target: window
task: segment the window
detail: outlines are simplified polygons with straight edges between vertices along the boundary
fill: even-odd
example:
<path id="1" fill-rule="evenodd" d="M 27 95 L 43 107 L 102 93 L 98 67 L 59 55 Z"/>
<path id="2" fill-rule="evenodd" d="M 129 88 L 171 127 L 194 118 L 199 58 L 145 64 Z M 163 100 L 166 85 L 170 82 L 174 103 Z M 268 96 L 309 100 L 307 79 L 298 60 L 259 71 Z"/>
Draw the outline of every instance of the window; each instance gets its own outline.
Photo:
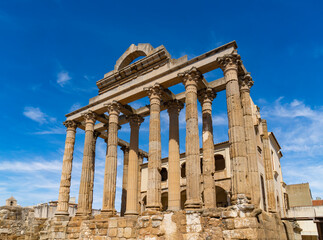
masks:
<path id="1" fill-rule="evenodd" d="M 181 178 L 186 178 L 186 163 L 184 162 L 181 166 Z"/>
<path id="2" fill-rule="evenodd" d="M 217 154 L 215 156 L 214 154 L 215 166 L 215 171 L 219 171 L 224 170 L 226 166 L 225 165 L 225 160 L 223 156 L 224 155 Z"/>
<path id="3" fill-rule="evenodd" d="M 161 181 L 164 182 L 162 181 L 167 181 L 168 177 L 168 173 L 166 168 L 162 168 L 160 172 L 161 176 Z"/>

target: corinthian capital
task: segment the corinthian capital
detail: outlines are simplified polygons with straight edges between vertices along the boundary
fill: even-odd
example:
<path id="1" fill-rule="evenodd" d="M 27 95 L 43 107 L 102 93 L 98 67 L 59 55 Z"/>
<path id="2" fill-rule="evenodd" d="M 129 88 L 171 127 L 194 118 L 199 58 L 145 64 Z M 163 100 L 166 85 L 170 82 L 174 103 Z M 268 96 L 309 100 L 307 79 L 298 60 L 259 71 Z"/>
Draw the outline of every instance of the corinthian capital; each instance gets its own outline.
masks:
<path id="1" fill-rule="evenodd" d="M 169 114 L 171 113 L 175 113 L 179 114 L 181 110 L 182 108 L 183 110 L 184 105 L 181 101 L 177 100 L 172 100 L 170 101 L 169 101 L 165 104 L 167 108 L 167 110 Z"/>
<path id="2" fill-rule="evenodd" d="M 86 113 L 82 114 L 82 115 L 85 120 L 86 121 L 90 121 L 95 122 L 96 120 L 96 113 L 90 110 L 89 109 Z"/>
<path id="3" fill-rule="evenodd" d="M 120 111 L 121 105 L 120 103 L 116 101 L 112 101 L 111 103 L 105 104 L 103 105 L 107 108 L 107 112 L 110 114 L 108 115 L 119 115 Z"/>
<path id="4" fill-rule="evenodd" d="M 163 88 L 159 85 L 161 84 L 156 83 L 151 87 L 144 88 L 144 90 L 145 90 L 147 94 L 150 99 L 150 100 L 156 98 L 160 99 L 162 94 Z"/>
<path id="5" fill-rule="evenodd" d="M 250 88 L 253 86 L 254 82 L 252 79 L 252 76 L 251 78 L 250 73 L 247 73 L 247 74 L 240 76 L 239 77 L 239 82 L 240 90 L 243 91 L 250 91 Z"/>
<path id="6" fill-rule="evenodd" d="M 205 88 L 207 89 L 203 89 L 199 91 L 198 92 L 198 99 L 201 104 L 202 104 L 207 101 L 210 102 L 214 101 L 213 100 L 217 95 L 215 91 L 211 88 Z"/>
<path id="7" fill-rule="evenodd" d="M 224 55 L 223 57 L 219 57 L 217 60 L 220 65 L 220 67 L 224 72 L 227 68 L 231 67 L 235 67 L 236 69 L 238 65 L 242 63 L 240 55 L 236 52 L 238 51 L 234 51 L 233 53 Z"/>
<path id="8" fill-rule="evenodd" d="M 196 86 L 198 82 L 202 80 L 203 79 L 203 75 L 202 74 L 196 67 L 192 67 L 191 69 L 182 73 L 179 73 L 178 76 L 179 77 L 181 78 L 185 87 L 189 86 L 190 85 L 194 85 Z"/>
<path id="9" fill-rule="evenodd" d="M 144 118 L 139 115 L 135 114 L 130 116 L 129 117 L 129 121 L 131 129 L 133 127 L 139 127 L 144 120 Z"/>
<path id="10" fill-rule="evenodd" d="M 75 130 L 79 124 L 78 122 L 72 120 L 68 120 L 64 122 L 63 121 L 64 126 L 68 129 L 72 129 Z"/>

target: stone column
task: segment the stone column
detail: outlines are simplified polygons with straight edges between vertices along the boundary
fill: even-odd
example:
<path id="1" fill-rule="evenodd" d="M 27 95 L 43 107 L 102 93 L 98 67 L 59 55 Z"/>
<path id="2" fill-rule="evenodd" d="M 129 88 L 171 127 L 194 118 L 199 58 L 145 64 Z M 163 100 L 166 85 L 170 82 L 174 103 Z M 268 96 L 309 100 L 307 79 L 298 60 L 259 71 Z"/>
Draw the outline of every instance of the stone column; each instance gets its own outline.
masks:
<path id="1" fill-rule="evenodd" d="M 168 210 L 177 211 L 181 209 L 180 194 L 180 160 L 179 137 L 179 119 L 178 119 L 180 111 L 183 107 L 183 103 L 177 100 L 174 100 L 167 103 L 169 118 L 169 143 L 168 172 Z"/>
<path id="2" fill-rule="evenodd" d="M 71 179 L 72 168 L 73 156 L 75 141 L 75 137 L 77 125 L 76 121 L 72 121 L 68 120 L 63 123 L 67 129 L 66 131 L 66 135 L 65 148 L 63 160 L 61 180 L 60 185 L 58 201 L 57 210 L 55 214 L 56 215 L 64 215 L 68 216 L 69 214 L 68 210 L 69 206 L 70 191 Z"/>
<path id="3" fill-rule="evenodd" d="M 204 208 L 216 208 L 216 196 L 215 185 L 213 176 L 215 171 L 214 150 L 213 130 L 212 119 L 212 101 L 216 97 L 216 93 L 212 89 L 208 88 L 200 91 L 198 95 L 199 95 L 199 100 L 201 104 L 202 108 L 203 130 L 202 136 L 203 146 L 203 171 L 204 193 Z"/>
<path id="4" fill-rule="evenodd" d="M 91 164 L 91 175 L 90 190 L 89 209 L 88 207 L 90 216 L 92 213 L 93 195 L 94 182 L 95 166 L 95 157 L 96 143 L 98 136 L 102 133 L 95 131 L 94 130 L 93 137 L 93 156 Z"/>
<path id="5" fill-rule="evenodd" d="M 196 209 L 201 208 L 202 204 L 201 200 L 200 181 L 200 155 L 199 138 L 198 121 L 197 98 L 197 86 L 198 82 L 202 80 L 202 74 L 194 67 L 190 70 L 179 74 L 183 81 L 186 90 L 185 93 L 186 101 L 185 99 L 186 107 L 186 175 L 187 187 L 186 191 L 187 195 L 187 199 L 185 203 L 185 209 Z"/>
<path id="6" fill-rule="evenodd" d="M 161 211 L 161 177 L 160 173 L 161 167 L 161 144 L 160 121 L 160 114 L 161 94 L 162 88 L 158 85 L 160 84 L 156 84 L 152 87 L 145 89 L 150 99 L 150 111 L 149 134 L 149 144 L 148 179 L 147 200 L 147 204 L 146 208 L 151 211 Z"/>
<path id="7" fill-rule="evenodd" d="M 258 171 L 257 150 L 257 146 L 256 135 L 254 126 L 253 122 L 252 103 L 250 96 L 250 88 L 252 87 L 253 83 L 251 76 L 248 74 L 239 77 L 240 91 L 242 104 L 244 121 L 245 137 L 247 154 L 248 166 L 248 173 L 250 181 L 251 187 L 251 202 L 257 209 L 260 205 L 260 176 Z"/>
<path id="8" fill-rule="evenodd" d="M 93 151 L 94 125 L 96 120 L 95 118 L 96 114 L 92 111 L 88 111 L 88 112 L 84 114 L 85 124 L 85 137 L 83 157 L 82 170 L 80 184 L 79 195 L 78 199 L 77 216 L 88 216 L 89 212 L 90 191 L 91 175 L 91 165 L 93 161 Z"/>
<path id="9" fill-rule="evenodd" d="M 131 129 L 130 140 L 129 162 L 128 173 L 128 178 L 132 180 L 127 182 L 127 191 L 126 210 L 125 215 L 129 215 L 133 216 L 138 215 L 138 161 L 139 139 L 139 129 L 140 125 L 143 121 L 142 117 L 138 115 L 133 115 L 129 117 L 130 119 L 130 125 Z"/>
<path id="10" fill-rule="evenodd" d="M 266 184 L 267 191 L 268 207 L 268 211 L 275 212 L 276 212 L 276 205 L 274 187 L 274 181 L 273 170 L 271 154 L 270 150 L 269 139 L 266 120 L 262 119 L 261 122 L 263 131 L 263 135 L 262 139 L 263 141 L 263 154 L 265 170 Z"/>
<path id="11" fill-rule="evenodd" d="M 122 150 L 124 154 L 123 171 L 123 177 L 122 190 L 121 207 L 120 215 L 123 216 L 126 210 L 127 189 L 128 175 L 129 154 L 129 147 L 127 146 L 122 146 L 121 149 Z"/>
<path id="12" fill-rule="evenodd" d="M 143 159 L 144 157 L 142 152 L 139 152 L 138 157 L 138 205 L 137 203 L 138 207 L 137 210 L 140 215 L 141 211 L 141 176 L 142 178 L 141 172 L 141 168 L 143 163 Z"/>
<path id="13" fill-rule="evenodd" d="M 223 70 L 226 83 L 226 94 L 227 104 L 229 135 L 230 151 L 232 175 L 232 188 L 231 192 L 232 196 L 231 200 L 233 204 L 237 203 L 238 194 L 243 194 L 250 199 L 250 188 L 249 177 L 247 173 L 247 158 L 244 127 L 244 122 L 238 80 L 238 66 L 241 62 L 240 57 L 236 52 L 232 53 L 219 58 L 218 59 L 221 69 Z"/>
<path id="14" fill-rule="evenodd" d="M 109 116 L 108 139 L 108 151 L 106 156 L 105 167 L 104 183 L 103 198 L 103 206 L 101 212 L 102 214 L 110 216 L 114 215 L 116 213 L 115 206 L 116 183 L 117 171 L 117 161 L 118 139 L 118 130 L 119 128 L 118 121 L 120 110 L 120 104 L 114 100 L 112 103 L 106 105 Z"/>

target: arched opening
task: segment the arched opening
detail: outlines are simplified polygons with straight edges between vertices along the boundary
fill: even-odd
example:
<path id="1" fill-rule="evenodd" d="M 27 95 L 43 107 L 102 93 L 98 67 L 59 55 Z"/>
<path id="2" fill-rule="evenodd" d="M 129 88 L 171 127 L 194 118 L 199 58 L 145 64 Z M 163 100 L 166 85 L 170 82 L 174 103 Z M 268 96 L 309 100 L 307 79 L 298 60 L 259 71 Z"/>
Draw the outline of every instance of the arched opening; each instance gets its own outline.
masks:
<path id="1" fill-rule="evenodd" d="M 224 189 L 218 186 L 216 186 L 216 203 L 217 207 L 225 207 L 229 206 L 230 198 L 229 200 L 228 194 Z"/>
<path id="2" fill-rule="evenodd" d="M 225 165 L 225 160 L 223 156 L 224 155 L 219 154 L 215 154 L 217 155 L 214 155 L 215 165 L 215 171 L 217 171 L 224 170 L 226 166 Z"/>
<path id="3" fill-rule="evenodd" d="M 162 193 L 161 197 L 162 207 L 162 211 L 166 211 L 168 208 L 168 192 L 163 192 L 165 193 Z"/>
<path id="4" fill-rule="evenodd" d="M 140 57 L 146 57 L 154 48 L 149 44 L 138 44 L 137 46 L 133 44 L 131 44 L 129 48 L 126 51 L 117 61 L 115 66 L 115 70 L 118 71 L 123 68 L 134 62 L 134 60 L 135 60 Z"/>
<path id="5" fill-rule="evenodd" d="M 166 168 L 162 168 L 160 172 L 161 176 L 161 180 L 162 182 L 167 181 L 168 177 L 168 173 Z"/>
<path id="6" fill-rule="evenodd" d="M 181 178 L 186 178 L 186 163 L 184 162 L 181 166 Z"/>
<path id="7" fill-rule="evenodd" d="M 14 202 L 12 201 L 10 201 L 10 206 L 13 206 L 14 204 Z"/>
<path id="8" fill-rule="evenodd" d="M 184 209 L 186 200 L 187 199 L 186 196 L 186 190 L 182 190 L 184 191 L 181 191 L 181 197 L 180 195 L 181 203 L 181 209 Z"/>

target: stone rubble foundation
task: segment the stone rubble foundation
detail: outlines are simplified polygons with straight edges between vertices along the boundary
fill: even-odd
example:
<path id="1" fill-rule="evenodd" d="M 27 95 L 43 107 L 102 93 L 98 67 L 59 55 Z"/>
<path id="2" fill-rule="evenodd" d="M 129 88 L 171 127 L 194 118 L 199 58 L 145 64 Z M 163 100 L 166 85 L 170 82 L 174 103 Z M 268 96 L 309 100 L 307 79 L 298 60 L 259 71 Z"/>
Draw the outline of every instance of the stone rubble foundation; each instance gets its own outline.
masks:
<path id="1" fill-rule="evenodd" d="M 0 240 L 26 239 L 31 240 L 38 239 L 43 240 L 66 239 L 103 240 L 129 239 L 148 240 L 204 240 L 221 239 L 225 240 L 232 239 L 291 240 L 301 240 L 300 229 L 294 222 L 282 221 L 278 214 L 265 212 L 259 209 L 255 209 L 251 211 L 240 210 L 236 205 L 231 207 L 196 211 L 158 212 L 152 214 L 147 212 L 141 216 L 135 217 L 112 217 L 108 218 L 102 215 L 95 216 L 90 219 L 85 217 L 71 217 L 65 216 L 46 219 L 33 218 L 33 210 L 19 207 L 0 207 Z"/>

